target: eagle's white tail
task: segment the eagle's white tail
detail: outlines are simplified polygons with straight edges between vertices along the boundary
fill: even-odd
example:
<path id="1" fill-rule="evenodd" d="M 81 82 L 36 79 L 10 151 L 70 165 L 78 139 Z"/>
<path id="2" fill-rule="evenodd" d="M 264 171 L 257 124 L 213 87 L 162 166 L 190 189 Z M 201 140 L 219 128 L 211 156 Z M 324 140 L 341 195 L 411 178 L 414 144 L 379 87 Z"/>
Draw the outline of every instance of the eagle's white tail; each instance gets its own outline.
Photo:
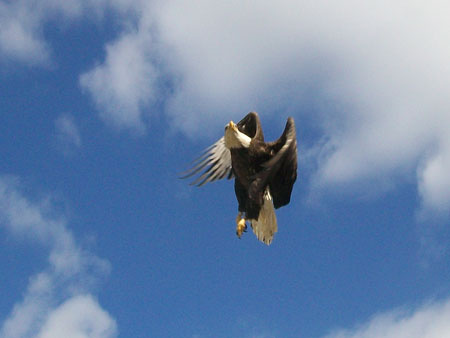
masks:
<path id="1" fill-rule="evenodd" d="M 258 220 L 251 220 L 251 225 L 254 233 L 258 239 L 268 245 L 272 242 L 274 234 L 277 232 L 277 222 L 274 208 L 271 195 L 268 188 L 266 188 L 263 198 L 263 205 L 260 211 L 259 215 Z"/>

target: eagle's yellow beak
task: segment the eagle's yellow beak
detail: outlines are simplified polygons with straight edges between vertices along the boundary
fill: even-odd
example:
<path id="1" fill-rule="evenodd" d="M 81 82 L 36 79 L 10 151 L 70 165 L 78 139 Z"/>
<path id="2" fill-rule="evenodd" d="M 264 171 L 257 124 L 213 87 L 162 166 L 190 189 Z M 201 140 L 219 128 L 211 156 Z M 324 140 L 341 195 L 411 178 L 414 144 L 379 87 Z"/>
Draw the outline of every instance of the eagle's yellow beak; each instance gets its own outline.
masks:
<path id="1" fill-rule="evenodd" d="M 231 128 L 236 131 L 238 130 L 237 125 L 232 121 L 230 121 L 228 125 L 229 128 Z"/>

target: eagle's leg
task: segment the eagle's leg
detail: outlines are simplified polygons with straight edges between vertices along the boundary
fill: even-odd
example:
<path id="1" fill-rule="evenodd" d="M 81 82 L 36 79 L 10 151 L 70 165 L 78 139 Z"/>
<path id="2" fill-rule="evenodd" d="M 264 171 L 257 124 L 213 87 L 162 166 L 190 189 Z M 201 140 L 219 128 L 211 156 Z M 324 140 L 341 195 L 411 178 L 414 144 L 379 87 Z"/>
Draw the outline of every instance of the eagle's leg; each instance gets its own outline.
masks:
<path id="1" fill-rule="evenodd" d="M 237 227 L 236 228 L 236 233 L 239 238 L 241 237 L 243 232 L 246 232 L 247 227 L 246 223 L 246 219 L 242 217 L 242 213 L 240 212 L 239 212 L 236 218 Z"/>

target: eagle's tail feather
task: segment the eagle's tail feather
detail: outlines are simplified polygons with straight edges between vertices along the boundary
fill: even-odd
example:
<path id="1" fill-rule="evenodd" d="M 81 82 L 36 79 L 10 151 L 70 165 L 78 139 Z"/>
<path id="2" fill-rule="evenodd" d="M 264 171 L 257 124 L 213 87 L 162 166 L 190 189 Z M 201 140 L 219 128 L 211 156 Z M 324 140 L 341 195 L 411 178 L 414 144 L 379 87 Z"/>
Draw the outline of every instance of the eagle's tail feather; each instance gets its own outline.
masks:
<path id="1" fill-rule="evenodd" d="M 273 239 L 274 235 L 277 231 L 277 222 L 275 212 L 271 195 L 268 188 L 264 191 L 263 201 L 263 205 L 258 216 L 258 220 L 251 220 L 251 224 L 253 231 L 258 239 L 268 245 L 270 245 Z"/>

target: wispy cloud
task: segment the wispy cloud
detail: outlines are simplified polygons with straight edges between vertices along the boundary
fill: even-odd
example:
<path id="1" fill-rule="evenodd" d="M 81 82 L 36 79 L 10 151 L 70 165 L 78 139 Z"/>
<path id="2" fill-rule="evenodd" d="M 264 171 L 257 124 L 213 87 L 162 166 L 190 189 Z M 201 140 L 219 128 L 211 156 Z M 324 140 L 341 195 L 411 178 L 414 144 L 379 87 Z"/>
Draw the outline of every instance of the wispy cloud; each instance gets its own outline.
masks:
<path id="1" fill-rule="evenodd" d="M 32 10 L 31 6 L 27 6 L 25 1 L 17 1 L 13 2 L 0 2 L 0 20 L 2 23 L 0 27 L 0 54 L 9 59 L 14 59 L 23 62 L 35 64 L 36 63 L 41 64 L 47 61 L 49 56 L 47 45 L 41 36 L 42 34 L 40 23 L 40 18 L 38 14 Z"/>
<path id="2" fill-rule="evenodd" d="M 0 326 L 0 336 L 5 338 L 26 337 L 59 337 L 62 323 L 65 323 L 65 336 L 110 338 L 116 336 L 116 324 L 109 314 L 103 310 L 92 294 L 99 278 L 109 273 L 109 263 L 80 247 L 76 242 L 73 235 L 67 226 L 67 221 L 61 216 L 55 216 L 50 201 L 32 202 L 19 190 L 20 185 L 17 179 L 9 177 L 0 177 L 0 226 L 17 238 L 38 243 L 48 250 L 48 266 L 31 278 L 22 300 L 17 302 L 9 315 Z"/>
<path id="3" fill-rule="evenodd" d="M 73 148 L 79 148 L 81 145 L 81 136 L 78 128 L 72 115 L 68 114 L 63 114 L 56 119 L 55 122 L 56 136 L 58 145 L 63 153 L 67 154 L 71 152 Z"/>
<path id="4" fill-rule="evenodd" d="M 436 211 L 447 215 L 450 210 L 450 178 L 448 174 L 450 167 L 450 140 L 447 134 L 441 136 L 435 149 L 431 150 L 433 154 L 424 157 L 423 164 L 417 169 L 418 183 L 419 191 L 423 201 L 424 213 Z M 443 116 L 442 123 L 450 122 L 450 117 L 448 121 Z"/>
<path id="5" fill-rule="evenodd" d="M 430 338 L 440 338 L 450 336 L 450 323 L 448 319 L 450 315 L 450 299 L 443 302 L 435 302 L 427 304 L 414 310 L 409 310 L 401 309 L 375 316 L 366 323 L 360 325 L 354 329 L 342 330 L 337 330 L 323 338 L 421 338 L 425 337 Z"/>
<path id="6" fill-rule="evenodd" d="M 137 31 L 123 35 L 116 41 L 106 46 L 106 59 L 104 63 L 94 68 L 80 77 L 80 85 L 91 94 L 100 112 L 101 117 L 107 122 L 120 129 L 129 128 L 140 131 L 145 129 L 143 111 L 148 108 L 155 98 L 155 89 L 158 72 L 151 59 L 152 39 L 148 31 L 140 27 Z"/>
<path id="7" fill-rule="evenodd" d="M 128 11 L 133 5 L 134 1 L 120 0 L 74 0 L 68 1 L 46 0 L 37 1 L 31 0 L 17 0 L 13 1 L 4 1 L 0 2 L 0 51 L 0 59 L 4 58 L 18 62 L 34 65 L 44 65 L 50 62 L 52 52 L 51 46 L 46 39 L 44 32 L 45 25 L 49 22 L 61 22 L 66 23 L 87 16 L 94 18 L 101 18 L 106 9 L 111 8 L 120 11 Z"/>
<path id="8" fill-rule="evenodd" d="M 66 301 L 57 308 L 49 315 L 47 320 L 37 337 L 43 338 L 77 337 L 96 338 L 104 338 L 116 336 L 116 328 L 115 324 L 111 319 L 108 313 L 103 310 L 95 299 L 89 295 L 81 295 L 73 297 Z"/>

